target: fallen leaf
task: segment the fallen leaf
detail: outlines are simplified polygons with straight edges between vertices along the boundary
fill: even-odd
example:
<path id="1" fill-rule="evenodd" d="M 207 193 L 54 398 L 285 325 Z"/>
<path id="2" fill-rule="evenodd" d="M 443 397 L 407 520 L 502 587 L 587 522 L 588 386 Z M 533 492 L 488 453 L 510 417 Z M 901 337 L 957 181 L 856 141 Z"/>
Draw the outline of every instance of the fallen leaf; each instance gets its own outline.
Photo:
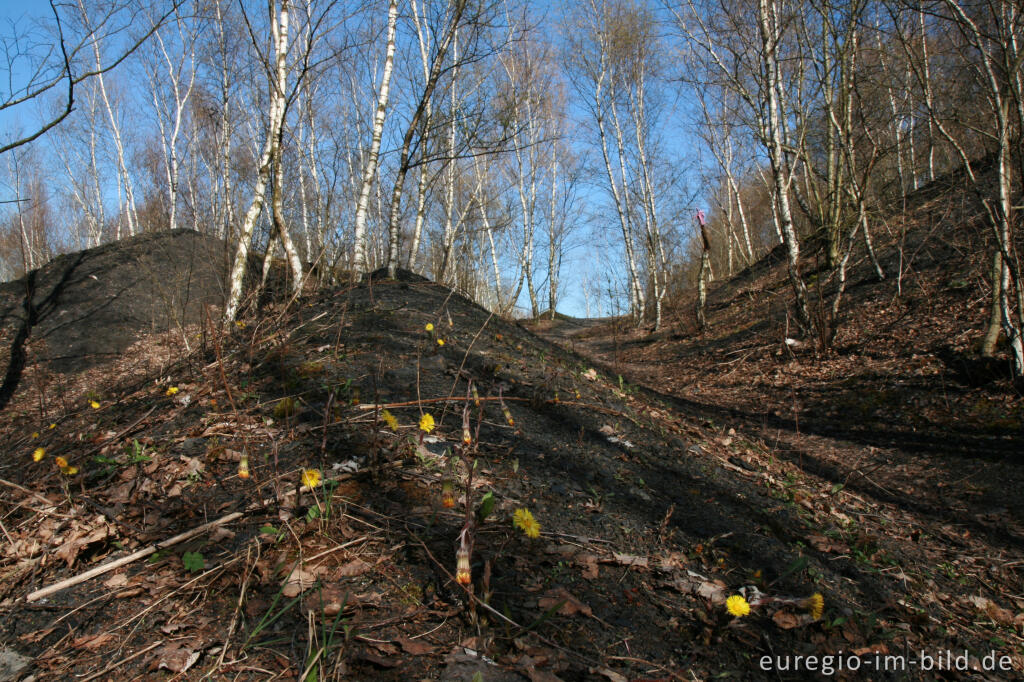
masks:
<path id="1" fill-rule="evenodd" d="M 794 628 L 800 625 L 800 619 L 798 615 L 786 610 L 778 610 L 772 617 L 773 621 L 781 628 L 786 630 Z"/>
<path id="2" fill-rule="evenodd" d="M 538 603 L 541 608 L 547 610 L 561 603 L 558 613 L 565 615 L 574 615 L 577 613 L 581 613 L 586 616 L 593 616 L 592 609 L 580 601 L 563 588 L 557 588 L 547 592 L 539 599 Z"/>
<path id="3" fill-rule="evenodd" d="M 337 575 L 340 577 L 352 577 L 364 574 L 372 568 L 370 564 L 358 558 L 343 565 L 337 569 Z"/>
<path id="4" fill-rule="evenodd" d="M 583 568 L 582 575 L 585 579 L 592 580 L 597 579 L 599 575 L 598 557 L 592 554 L 585 553 L 576 556 L 576 563 Z"/>
<path id="5" fill-rule="evenodd" d="M 310 588 L 314 584 L 316 577 L 311 573 L 302 569 L 296 568 L 288 577 L 287 582 L 281 593 L 286 597 L 291 598 Z"/>
<path id="6" fill-rule="evenodd" d="M 71 641 L 72 648 L 94 651 L 102 647 L 109 641 L 115 638 L 112 633 L 101 633 L 99 634 L 89 635 L 77 638 Z"/>
<path id="7" fill-rule="evenodd" d="M 125 573 L 116 573 L 103 583 L 106 587 L 114 588 L 121 587 L 127 584 L 128 580 L 128 575 Z"/>
<path id="8" fill-rule="evenodd" d="M 407 638 L 400 638 L 396 640 L 405 653 L 416 656 L 433 654 L 436 649 L 425 642 L 419 640 Z"/>
<path id="9" fill-rule="evenodd" d="M 163 648 L 162 652 L 159 656 L 159 661 L 157 665 L 157 669 L 166 669 L 174 673 L 181 673 L 187 671 L 198 659 L 201 652 L 186 648 L 179 645 L 168 645 Z"/>
<path id="10" fill-rule="evenodd" d="M 852 650 L 851 653 L 857 656 L 862 656 L 870 654 L 887 654 L 890 652 L 885 644 L 877 644 L 858 648 Z"/>

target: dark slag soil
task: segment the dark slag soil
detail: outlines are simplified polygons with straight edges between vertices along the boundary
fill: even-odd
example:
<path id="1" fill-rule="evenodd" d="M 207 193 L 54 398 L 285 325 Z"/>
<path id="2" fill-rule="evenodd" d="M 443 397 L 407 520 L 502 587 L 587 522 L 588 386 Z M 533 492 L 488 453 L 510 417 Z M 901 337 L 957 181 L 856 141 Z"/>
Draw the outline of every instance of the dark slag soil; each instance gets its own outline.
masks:
<path id="1" fill-rule="evenodd" d="M 4 536 L 0 557 L 0 643 L 30 658 L 34 679 L 295 679 L 312 669 L 327 679 L 406 680 L 550 680 L 807 679 L 808 673 L 767 673 L 758 665 L 761 656 L 969 649 L 975 661 L 990 650 L 1009 655 L 1019 672 L 1022 549 L 1013 512 L 986 507 L 1000 492 L 975 483 L 972 460 L 960 460 L 961 483 L 951 460 L 825 431 L 806 435 L 809 420 L 765 388 L 774 376 L 805 378 L 800 369 L 823 367 L 809 356 L 779 360 L 774 346 L 731 374 L 731 345 L 712 351 L 662 340 L 629 336 L 603 323 L 562 321 L 538 329 L 593 355 L 590 360 L 498 318 L 442 286 L 403 276 L 265 306 L 223 335 L 194 325 L 152 337 L 67 383 L 39 381 L 44 369 L 29 364 L 0 422 L 8 456 L 0 465 Z M 28 604 L 26 594 L 233 512 L 244 516 L 177 546 Z M 473 463 L 470 512 L 488 491 L 497 499 L 493 513 L 475 527 L 470 591 L 454 582 L 457 540 L 465 522 L 466 482 Z M 541 526 L 540 538 L 529 539 L 510 522 L 515 509 L 529 509 Z M 751 616 L 733 619 L 723 601 L 741 590 L 756 604 Z M 302 468 L 317 468 L 327 482 L 312 492 L 298 490 Z M 441 505 L 442 478 L 458 480 L 456 508 Z M 984 460 L 1012 482 L 1017 462 L 998 456 Z M 104 307 L 116 320 L 134 310 L 123 295 Z M 432 415 L 438 426 L 418 448 L 420 415 Z M 133 268 L 137 253 L 111 251 L 117 267 Z M 825 611 L 816 620 L 804 599 L 821 592 Z M 80 469 L 74 477 L 59 474 L 57 455 Z M 869 679 L 934 678 L 914 670 Z M 466 402 L 473 445 L 461 445 Z M 383 423 L 382 407 L 398 418 L 397 430 Z M 241 457 L 248 457 L 250 478 L 238 477 Z M 35 447 L 47 449 L 42 462 L 31 462 Z M 481 401 L 466 398 L 471 381 Z"/>

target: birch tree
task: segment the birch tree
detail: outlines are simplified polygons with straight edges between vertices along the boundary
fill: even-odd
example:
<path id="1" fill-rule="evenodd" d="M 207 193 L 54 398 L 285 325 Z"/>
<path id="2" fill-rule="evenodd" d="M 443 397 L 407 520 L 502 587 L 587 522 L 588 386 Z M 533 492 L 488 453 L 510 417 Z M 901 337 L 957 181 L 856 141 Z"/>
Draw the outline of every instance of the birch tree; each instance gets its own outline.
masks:
<path id="1" fill-rule="evenodd" d="M 454 0 L 449 10 L 442 15 L 441 24 L 436 32 L 440 35 L 426 80 L 416 99 L 412 115 L 406 125 L 399 152 L 399 159 L 387 216 L 388 233 L 387 238 L 387 276 L 394 279 L 399 263 L 399 253 L 401 237 L 401 204 L 406 176 L 411 166 L 414 141 L 426 112 L 427 107 L 433 96 L 446 61 L 447 54 L 461 26 L 470 0 Z"/>
<path id="2" fill-rule="evenodd" d="M 289 19 L 289 0 L 282 0 L 279 9 L 275 0 L 270 0 L 269 9 L 275 70 L 270 85 L 270 95 L 266 137 L 258 164 L 257 176 L 252 198 L 241 227 L 230 277 L 230 290 L 225 308 L 224 319 L 229 322 L 235 319 L 241 302 L 244 277 L 246 272 L 250 245 L 253 230 L 264 204 L 267 185 L 270 179 L 271 165 L 281 138 L 280 132 L 284 122 L 285 106 L 285 95 L 287 88 L 287 66 Z"/>
<path id="3" fill-rule="evenodd" d="M 676 21 L 687 41 L 697 48 L 690 53 L 706 61 L 706 70 L 714 70 L 723 84 L 734 92 L 747 109 L 753 132 L 768 159 L 770 172 L 767 181 L 772 194 L 773 218 L 787 254 L 787 272 L 793 292 L 798 323 L 806 330 L 811 329 L 807 289 L 800 272 L 800 244 L 795 227 L 790 198 L 794 177 L 791 153 L 798 145 L 791 138 L 787 118 L 784 75 L 780 61 L 780 52 L 785 40 L 791 38 L 792 25 L 783 14 L 784 8 L 781 0 L 758 0 L 754 26 L 748 23 L 744 14 L 723 10 L 719 16 L 704 16 L 693 0 L 688 0 L 684 8 L 673 9 Z"/>
<path id="4" fill-rule="evenodd" d="M 383 133 L 389 96 L 396 41 L 396 30 L 398 10 L 397 0 L 389 0 L 385 57 L 373 123 L 371 142 L 357 200 L 354 222 L 354 251 L 353 268 L 358 274 L 367 271 L 366 244 L 366 218 L 370 194 L 376 176 L 379 158 L 379 150 Z"/>
<path id="5" fill-rule="evenodd" d="M 1024 187 L 1024 179 L 1015 178 L 1011 167 L 1014 153 L 1018 153 L 1024 120 L 1024 11 L 1019 4 L 1008 0 L 990 0 L 967 7 L 956 0 L 943 0 L 949 22 L 961 35 L 968 49 L 967 58 L 983 90 L 987 126 L 981 131 L 995 148 L 995 191 L 987 190 L 974 171 L 973 162 L 964 146 L 953 137 L 946 125 L 935 121 L 937 127 L 959 154 L 970 179 L 980 196 L 993 236 L 992 308 L 999 311 L 998 319 L 1011 351 L 1015 376 L 1024 376 L 1024 343 L 1021 338 L 1024 309 L 1020 260 L 1018 251 L 1020 206 L 1016 204 Z M 997 317 L 994 311 L 989 319 L 994 321 Z"/>

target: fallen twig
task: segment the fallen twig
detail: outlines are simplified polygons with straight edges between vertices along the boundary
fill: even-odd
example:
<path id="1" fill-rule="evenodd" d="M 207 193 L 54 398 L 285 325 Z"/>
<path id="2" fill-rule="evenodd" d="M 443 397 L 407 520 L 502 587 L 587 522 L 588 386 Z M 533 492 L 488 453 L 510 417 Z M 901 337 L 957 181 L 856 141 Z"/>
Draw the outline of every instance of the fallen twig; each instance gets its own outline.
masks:
<path id="1" fill-rule="evenodd" d="M 145 648 L 109 666 L 103 670 L 83 679 L 82 682 L 89 682 L 104 675 L 109 672 L 163 644 L 163 640 L 159 640 Z"/>
<path id="2" fill-rule="evenodd" d="M 26 602 L 32 602 L 115 569 L 134 562 L 152 554 L 159 550 L 175 545 L 198 535 L 214 527 L 228 523 L 243 516 L 243 512 L 234 512 L 214 521 L 204 524 L 166 540 L 159 542 L 125 557 L 115 560 L 54 584 L 29 593 L 26 598 Z"/>

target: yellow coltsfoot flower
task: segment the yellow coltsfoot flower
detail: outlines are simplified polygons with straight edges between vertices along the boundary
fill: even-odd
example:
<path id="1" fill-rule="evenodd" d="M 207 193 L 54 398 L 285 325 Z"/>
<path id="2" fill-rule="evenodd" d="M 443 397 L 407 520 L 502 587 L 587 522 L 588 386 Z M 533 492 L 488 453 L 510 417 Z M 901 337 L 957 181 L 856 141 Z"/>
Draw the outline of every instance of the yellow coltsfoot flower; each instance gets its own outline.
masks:
<path id="1" fill-rule="evenodd" d="M 38 462 L 42 460 L 45 456 L 45 449 L 41 447 L 34 449 L 32 456 L 34 462 Z"/>
<path id="2" fill-rule="evenodd" d="M 398 419 L 394 417 L 392 413 L 385 409 L 381 414 L 381 418 L 389 428 L 393 431 L 397 431 L 399 427 Z"/>
<path id="3" fill-rule="evenodd" d="M 733 595 L 728 598 L 726 602 L 726 608 L 729 613 L 737 618 L 749 615 L 751 609 L 749 604 L 743 596 L 739 595 Z"/>
<path id="4" fill-rule="evenodd" d="M 165 395 L 169 396 L 173 396 L 179 392 L 179 388 L 175 386 L 171 386 L 166 389 Z"/>
<path id="5" fill-rule="evenodd" d="M 419 422 L 419 429 L 428 434 L 432 432 L 435 428 L 435 421 L 433 417 L 430 413 L 424 413 Z"/>
<path id="6" fill-rule="evenodd" d="M 816 620 L 820 619 L 823 613 L 824 605 L 824 601 L 823 596 L 819 593 L 814 593 L 812 596 L 804 600 L 802 604 L 803 607 L 808 610 L 812 617 Z"/>
<path id="7" fill-rule="evenodd" d="M 100 404 L 99 402 L 95 400 L 91 400 L 89 404 L 92 409 L 99 409 L 101 405 Z"/>
<path id="8" fill-rule="evenodd" d="M 535 538 L 539 537 L 540 531 L 540 525 L 535 519 L 529 510 L 523 508 L 515 510 L 513 517 L 513 525 L 521 529 L 528 538 Z"/>
<path id="9" fill-rule="evenodd" d="M 431 323 L 427 323 L 425 326 L 426 332 L 430 332 L 434 331 L 434 325 Z"/>
<path id="10" fill-rule="evenodd" d="M 304 469 L 301 476 L 301 483 L 311 489 L 318 487 L 321 482 L 321 472 L 316 469 Z"/>
<path id="11" fill-rule="evenodd" d="M 70 476 L 79 472 L 78 468 L 74 466 L 70 466 L 66 458 L 58 455 L 55 459 L 55 463 L 63 474 Z"/>

